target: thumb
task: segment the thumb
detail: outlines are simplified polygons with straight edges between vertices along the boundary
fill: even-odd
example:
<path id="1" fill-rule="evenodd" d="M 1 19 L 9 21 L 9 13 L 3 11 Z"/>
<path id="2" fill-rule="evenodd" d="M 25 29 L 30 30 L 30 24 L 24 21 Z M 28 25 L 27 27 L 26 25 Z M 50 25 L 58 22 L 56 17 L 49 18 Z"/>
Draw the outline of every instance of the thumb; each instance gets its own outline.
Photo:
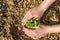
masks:
<path id="1" fill-rule="evenodd" d="M 59 33 L 60 31 L 60 25 L 54 25 L 50 26 L 46 28 L 48 31 L 48 33 Z"/>

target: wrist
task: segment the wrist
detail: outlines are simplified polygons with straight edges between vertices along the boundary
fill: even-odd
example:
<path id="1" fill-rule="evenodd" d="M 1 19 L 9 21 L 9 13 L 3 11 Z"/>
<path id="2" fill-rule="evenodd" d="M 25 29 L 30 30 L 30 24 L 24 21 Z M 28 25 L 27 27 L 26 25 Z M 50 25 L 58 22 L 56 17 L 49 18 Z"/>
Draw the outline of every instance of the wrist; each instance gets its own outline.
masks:
<path id="1" fill-rule="evenodd" d="M 46 28 L 48 31 L 48 33 L 59 33 L 60 31 L 60 25 L 54 25 L 50 26 Z"/>
<path id="2" fill-rule="evenodd" d="M 49 8 L 49 6 L 55 2 L 57 0 L 45 0 L 40 4 L 38 9 L 41 9 L 45 11 Z"/>

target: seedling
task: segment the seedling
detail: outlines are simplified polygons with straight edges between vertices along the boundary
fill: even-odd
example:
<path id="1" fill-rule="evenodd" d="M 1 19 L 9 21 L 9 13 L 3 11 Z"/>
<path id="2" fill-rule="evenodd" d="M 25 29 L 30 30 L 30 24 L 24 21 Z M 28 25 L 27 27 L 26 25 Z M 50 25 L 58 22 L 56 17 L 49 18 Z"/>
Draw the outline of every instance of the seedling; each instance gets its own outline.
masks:
<path id="1" fill-rule="evenodd" d="M 38 26 L 42 24 L 41 23 L 40 20 L 33 20 L 35 21 L 31 20 L 28 20 L 26 23 L 26 27 L 29 28 L 33 28 Z"/>

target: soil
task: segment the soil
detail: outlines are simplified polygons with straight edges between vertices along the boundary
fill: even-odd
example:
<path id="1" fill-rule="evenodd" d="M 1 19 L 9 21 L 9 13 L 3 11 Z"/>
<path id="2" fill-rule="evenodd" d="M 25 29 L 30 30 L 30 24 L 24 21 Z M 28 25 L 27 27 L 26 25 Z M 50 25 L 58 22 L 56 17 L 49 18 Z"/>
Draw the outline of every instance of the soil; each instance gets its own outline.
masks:
<path id="1" fill-rule="evenodd" d="M 21 21 L 27 11 L 32 8 L 39 5 L 43 0 L 0 0 L 0 40 L 33 40 L 33 39 L 29 37 L 25 34 L 24 33 L 22 30 Z M 43 16 L 44 17 L 40 20 L 44 20 L 42 22 L 45 24 L 50 24 L 48 25 L 55 24 L 60 24 L 60 0 L 57 0 L 55 3 L 50 6 L 50 8 L 48 8 L 48 9 Z M 40 40 L 60 40 L 60 34 L 58 33 L 51 33 L 53 34 L 49 34 L 44 37 L 39 39 Z"/>
<path id="2" fill-rule="evenodd" d="M 45 14 L 42 16 L 41 21 L 44 23 L 42 24 L 49 25 L 53 25 L 60 24 L 60 0 L 58 0 L 58 1 L 52 4 L 52 6 L 49 6 L 51 7 L 47 9 L 49 10 L 46 10 Z M 58 5 L 58 6 L 57 7 L 57 5 Z"/>

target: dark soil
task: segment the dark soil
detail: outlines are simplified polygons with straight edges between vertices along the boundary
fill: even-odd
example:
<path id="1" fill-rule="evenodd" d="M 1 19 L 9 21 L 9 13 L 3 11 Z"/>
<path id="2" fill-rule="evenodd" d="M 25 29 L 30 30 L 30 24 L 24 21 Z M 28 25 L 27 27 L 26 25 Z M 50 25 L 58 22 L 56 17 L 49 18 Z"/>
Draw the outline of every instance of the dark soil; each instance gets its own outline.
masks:
<path id="1" fill-rule="evenodd" d="M 53 6 L 49 6 L 51 7 L 47 9 L 49 10 L 46 10 L 46 11 L 42 18 L 41 17 L 41 22 L 42 20 L 43 24 L 48 25 L 53 25 L 60 24 L 60 7 L 59 9 L 60 5 L 60 0 L 57 0 L 56 2 L 51 5 Z M 59 6 L 56 6 L 57 5 Z"/>
<path id="2" fill-rule="evenodd" d="M 0 0 L 0 40 L 33 40 L 33 39 L 29 37 L 25 34 L 24 33 L 22 30 L 21 21 L 27 11 L 32 8 L 39 5 L 43 0 Z M 57 0 L 55 3 L 50 6 L 50 8 L 48 8 L 48 9 L 43 16 L 44 17 L 40 20 L 44 20 L 42 22 L 45 24 L 49 25 L 54 24 L 52 25 L 56 24 L 60 24 L 60 0 Z M 39 39 L 41 40 L 60 40 L 60 34 L 56 33 L 51 33 L 53 34 L 49 34 L 42 38 Z M 51 18 L 52 18 L 52 19 L 51 20 Z"/>

